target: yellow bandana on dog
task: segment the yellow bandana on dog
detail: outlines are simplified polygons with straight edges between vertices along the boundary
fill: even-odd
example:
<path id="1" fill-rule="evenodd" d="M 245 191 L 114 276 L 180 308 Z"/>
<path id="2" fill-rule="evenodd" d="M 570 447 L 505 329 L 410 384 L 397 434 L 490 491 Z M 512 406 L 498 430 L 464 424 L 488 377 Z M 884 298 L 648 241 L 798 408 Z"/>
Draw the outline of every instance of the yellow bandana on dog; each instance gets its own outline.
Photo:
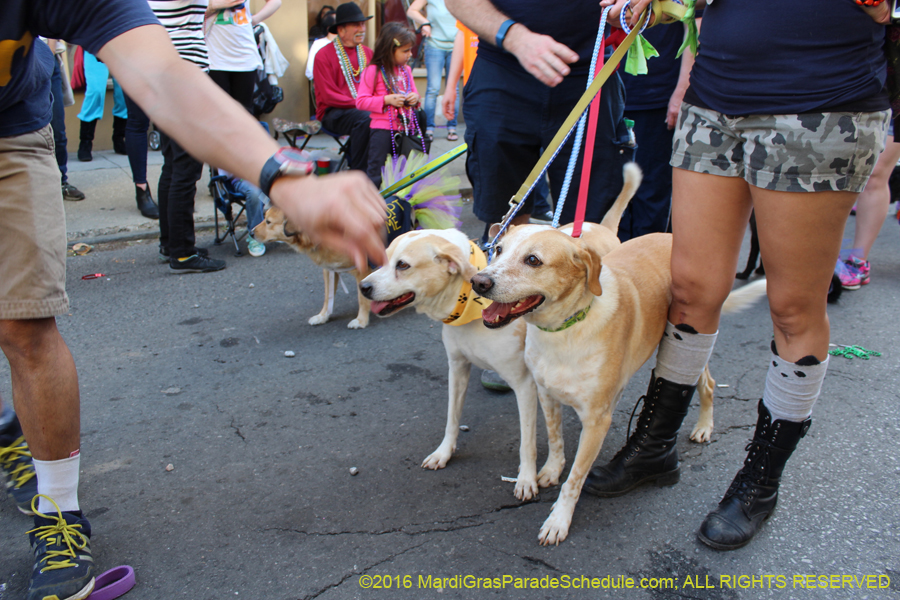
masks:
<path id="1" fill-rule="evenodd" d="M 464 281 L 455 306 L 449 317 L 444 319 L 443 323 L 454 326 L 465 325 L 476 319 L 482 318 L 482 310 L 490 305 L 492 301 L 472 293 L 472 284 L 468 281 Z M 470 251 L 469 262 L 480 271 L 487 267 L 487 259 L 483 252 L 474 242 L 470 241 Z"/>

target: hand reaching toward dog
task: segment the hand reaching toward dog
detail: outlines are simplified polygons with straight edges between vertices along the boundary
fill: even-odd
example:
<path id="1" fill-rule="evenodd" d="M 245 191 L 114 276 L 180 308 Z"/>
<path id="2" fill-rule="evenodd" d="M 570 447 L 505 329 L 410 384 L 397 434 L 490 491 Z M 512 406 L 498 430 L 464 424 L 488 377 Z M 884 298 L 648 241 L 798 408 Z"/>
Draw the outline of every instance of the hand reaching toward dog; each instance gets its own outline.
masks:
<path id="1" fill-rule="evenodd" d="M 352 171 L 319 177 L 284 177 L 277 179 L 271 190 L 271 197 L 276 206 L 282 209 L 290 223 L 307 234 L 313 242 L 350 256 L 358 270 L 365 270 L 368 258 L 380 266 L 387 259 L 381 234 L 386 216 L 385 202 L 371 182 L 362 172 Z"/>

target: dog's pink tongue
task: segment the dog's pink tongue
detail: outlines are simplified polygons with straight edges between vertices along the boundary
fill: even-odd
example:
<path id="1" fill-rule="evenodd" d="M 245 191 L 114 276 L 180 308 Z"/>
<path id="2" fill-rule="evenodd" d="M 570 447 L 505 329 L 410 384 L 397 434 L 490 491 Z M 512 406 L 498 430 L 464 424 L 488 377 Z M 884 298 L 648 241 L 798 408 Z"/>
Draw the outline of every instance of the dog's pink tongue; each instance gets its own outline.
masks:
<path id="1" fill-rule="evenodd" d="M 370 307 L 371 311 L 375 314 L 379 314 L 384 308 L 390 304 L 390 302 L 384 301 L 372 301 Z"/>
<path id="2" fill-rule="evenodd" d="M 488 307 L 483 310 L 482 315 L 482 319 L 490 323 L 500 320 L 507 317 L 511 311 L 513 304 L 511 303 L 502 303 L 494 301 Z"/>

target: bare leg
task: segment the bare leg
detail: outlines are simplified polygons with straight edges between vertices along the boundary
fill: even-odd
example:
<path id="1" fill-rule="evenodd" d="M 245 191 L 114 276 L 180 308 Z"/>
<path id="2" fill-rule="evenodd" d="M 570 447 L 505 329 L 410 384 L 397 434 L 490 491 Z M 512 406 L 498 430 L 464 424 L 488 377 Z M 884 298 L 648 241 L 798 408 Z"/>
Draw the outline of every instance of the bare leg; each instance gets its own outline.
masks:
<path id="1" fill-rule="evenodd" d="M 861 260 L 868 260 L 868 256 L 885 220 L 889 209 L 890 201 L 889 179 L 900 158 L 900 144 L 892 139 L 886 145 L 863 192 L 859 194 L 857 201 L 855 232 L 853 248 L 862 250 Z"/>
<path id="2" fill-rule="evenodd" d="M 717 331 L 722 304 L 732 288 L 742 240 L 748 225 L 751 205 L 749 185 L 743 179 L 697 173 L 675 168 L 673 172 L 673 196 L 672 221 L 674 236 L 672 259 L 672 300 L 668 317 L 673 325 L 688 324 L 700 333 L 711 334 Z"/>
<path id="3" fill-rule="evenodd" d="M 14 402 L 20 422 L 34 458 L 45 461 L 65 459 L 80 448 L 80 401 L 77 375 L 73 358 L 57 328 L 55 318 L 29 320 L 0 320 L 0 345 L 10 364 Z"/>
<path id="4" fill-rule="evenodd" d="M 765 265 L 768 283 L 767 290 L 774 327 L 775 341 L 779 356 L 792 363 L 810 354 L 820 361 L 826 360 L 830 333 L 826 307 L 826 299 L 835 264 L 838 258 L 846 220 L 857 194 L 850 192 L 824 192 L 806 193 L 776 192 L 753 187 L 751 191 L 757 220 L 761 253 Z"/>

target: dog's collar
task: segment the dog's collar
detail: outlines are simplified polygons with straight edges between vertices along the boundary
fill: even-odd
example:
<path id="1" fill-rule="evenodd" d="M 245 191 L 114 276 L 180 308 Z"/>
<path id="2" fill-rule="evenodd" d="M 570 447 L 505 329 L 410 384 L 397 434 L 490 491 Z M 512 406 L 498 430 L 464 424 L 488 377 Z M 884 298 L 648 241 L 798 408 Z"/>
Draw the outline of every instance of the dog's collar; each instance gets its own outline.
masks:
<path id="1" fill-rule="evenodd" d="M 548 328 L 537 326 L 540 330 L 547 332 L 556 332 L 564 330 L 585 319 L 592 305 L 592 301 L 591 303 L 565 320 L 562 325 L 556 328 Z"/>
<path id="2" fill-rule="evenodd" d="M 472 293 L 472 285 L 470 281 L 464 281 L 458 296 L 456 305 L 451 313 L 447 318 L 443 319 L 443 323 L 454 326 L 459 326 L 467 324 L 476 319 L 482 318 L 482 310 L 490 305 L 492 301 Z M 470 240 L 470 249 L 469 262 L 479 271 L 487 267 L 487 260 L 483 252 L 475 243 Z"/>

